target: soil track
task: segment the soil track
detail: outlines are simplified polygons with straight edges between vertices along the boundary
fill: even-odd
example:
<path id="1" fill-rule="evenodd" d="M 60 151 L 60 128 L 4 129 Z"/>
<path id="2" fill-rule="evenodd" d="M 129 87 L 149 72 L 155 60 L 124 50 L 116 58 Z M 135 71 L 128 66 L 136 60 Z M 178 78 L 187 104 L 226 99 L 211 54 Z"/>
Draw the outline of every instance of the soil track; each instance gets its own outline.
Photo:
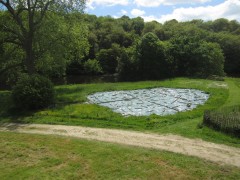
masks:
<path id="1" fill-rule="evenodd" d="M 191 139 L 175 135 L 161 135 L 146 133 L 136 132 L 132 131 L 118 130 L 98 128 L 92 128 L 75 126 L 53 125 L 27 124 L 5 124 L 0 126 L 0 131 L 7 131 L 23 133 L 36 134 L 40 134 L 57 135 L 73 137 L 108 142 L 141 147 L 148 148 L 163 150 L 201 158 L 220 164 L 226 164 L 235 166 L 240 167 L 240 148 L 229 147 L 229 146 L 207 142 L 199 139 Z"/>

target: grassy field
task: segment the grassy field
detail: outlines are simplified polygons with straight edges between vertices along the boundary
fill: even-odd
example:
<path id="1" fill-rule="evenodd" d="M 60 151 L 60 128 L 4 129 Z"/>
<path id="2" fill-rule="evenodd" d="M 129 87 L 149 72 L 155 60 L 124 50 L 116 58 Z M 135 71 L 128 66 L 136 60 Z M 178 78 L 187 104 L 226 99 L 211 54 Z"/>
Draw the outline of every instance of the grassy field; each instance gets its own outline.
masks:
<path id="1" fill-rule="evenodd" d="M 238 168 L 227 166 L 222 166 L 196 158 L 168 152 L 123 146 L 106 143 L 54 136 L 34 135 L 10 133 L 2 133 L 0 135 L 0 180 L 11 179 L 9 180 L 18 179 L 150 179 L 227 179 L 240 179 L 240 172 Z"/>
<path id="2" fill-rule="evenodd" d="M 240 79 L 235 79 L 229 78 L 224 82 L 205 80 L 180 78 L 170 80 L 160 81 L 128 83 L 121 83 L 91 84 L 60 86 L 56 87 L 57 95 L 57 102 L 56 106 L 37 112 L 18 112 L 13 108 L 10 97 L 10 92 L 6 91 L 0 91 L 0 123 L 10 122 L 60 124 L 123 129 L 161 133 L 168 133 L 177 134 L 192 138 L 199 138 L 217 143 L 240 147 L 240 140 L 225 134 L 213 130 L 205 126 L 201 126 L 204 110 L 240 104 Z M 99 142 L 54 136 L 32 135 L 0 132 L 0 179 L 93 179 L 147 179 L 150 177 L 153 179 L 240 179 L 240 173 L 239 168 L 219 165 L 196 158 L 167 152 Z M 205 105 L 200 106 L 192 111 L 184 112 L 169 116 L 159 116 L 153 115 L 149 117 L 124 117 L 119 114 L 113 112 L 109 109 L 95 105 L 85 103 L 89 94 L 100 91 L 124 90 L 148 88 L 153 88 L 155 87 L 192 88 L 202 90 L 210 94 L 210 98 Z M 227 84 L 229 88 L 224 87 Z"/>
<path id="3" fill-rule="evenodd" d="M 28 112 L 16 113 L 14 109 L 11 108 L 11 102 L 9 97 L 10 93 L 6 91 L 0 91 L 0 123 L 10 122 L 33 123 L 61 124 L 70 125 L 75 125 L 110 128 L 137 130 L 138 131 L 148 131 L 158 133 L 170 133 L 177 134 L 192 138 L 201 138 L 205 140 L 240 147 L 240 140 L 238 139 L 213 130 L 205 126 L 201 126 L 204 110 L 216 108 L 229 105 L 240 104 L 240 79 L 227 78 L 225 82 L 217 81 L 194 79 L 179 78 L 162 81 L 151 81 L 128 83 L 115 83 L 93 84 L 72 85 L 60 86 L 56 87 L 57 95 L 57 102 L 56 106 L 37 112 Z M 135 116 L 125 117 L 110 110 L 110 109 L 91 104 L 86 104 L 88 94 L 101 91 L 126 90 L 148 88 L 153 88 L 156 87 L 190 88 L 202 90 L 210 94 L 210 99 L 203 105 L 191 111 L 183 112 L 174 115 L 166 116 L 162 116 L 152 115 L 148 117 L 133 117 Z M 226 83 L 229 88 L 226 88 Z"/>

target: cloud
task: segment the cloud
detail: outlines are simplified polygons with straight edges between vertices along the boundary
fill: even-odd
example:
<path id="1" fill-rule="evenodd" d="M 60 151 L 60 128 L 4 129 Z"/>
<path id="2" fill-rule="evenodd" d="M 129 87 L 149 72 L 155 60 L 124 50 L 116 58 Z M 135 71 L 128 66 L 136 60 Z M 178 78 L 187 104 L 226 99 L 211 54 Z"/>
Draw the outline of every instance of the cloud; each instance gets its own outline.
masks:
<path id="1" fill-rule="evenodd" d="M 125 15 L 129 13 L 127 11 L 122 9 L 120 13 L 120 14 Z"/>
<path id="2" fill-rule="evenodd" d="M 157 21 L 161 20 L 155 16 L 151 15 L 149 16 L 142 16 L 142 18 L 143 18 L 145 22 Z"/>
<path id="3" fill-rule="evenodd" d="M 131 14 L 135 17 L 139 16 L 143 16 L 145 13 L 146 12 L 138 9 L 133 9 L 131 12 Z"/>
<path id="4" fill-rule="evenodd" d="M 212 0 L 190 0 L 192 1 L 186 0 L 134 0 L 134 2 L 137 6 L 148 7 L 157 7 L 161 5 L 169 5 L 186 4 L 194 4 L 205 3 L 210 1 Z"/>
<path id="5" fill-rule="evenodd" d="M 193 8 L 192 7 L 186 8 L 176 8 L 171 14 L 163 15 L 159 18 L 155 18 L 160 22 L 164 22 L 168 20 L 175 19 L 179 21 L 185 21 L 194 19 L 213 20 L 220 18 L 225 18 L 231 20 L 235 19 L 239 21 L 240 21 L 240 10 L 239 12 L 240 6 L 240 1 L 238 0 L 228 0 L 216 6 L 208 6 L 204 7 L 204 6 Z"/>
<path id="6" fill-rule="evenodd" d="M 129 0 L 88 0 L 86 4 L 87 6 L 87 8 L 91 9 L 95 9 L 95 6 L 110 6 L 121 5 L 125 6 L 129 4 Z"/>

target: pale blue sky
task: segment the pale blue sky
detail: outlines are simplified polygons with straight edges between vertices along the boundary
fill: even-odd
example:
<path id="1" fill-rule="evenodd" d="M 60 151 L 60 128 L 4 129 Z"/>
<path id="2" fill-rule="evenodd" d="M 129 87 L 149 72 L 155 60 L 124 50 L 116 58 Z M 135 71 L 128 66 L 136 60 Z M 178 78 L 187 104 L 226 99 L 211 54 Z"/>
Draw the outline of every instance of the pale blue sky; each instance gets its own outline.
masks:
<path id="1" fill-rule="evenodd" d="M 142 17 L 146 21 L 156 20 L 162 23 L 167 20 L 176 19 L 179 21 L 185 21 L 194 19 L 213 20 L 220 18 L 226 18 L 230 20 L 236 19 L 236 20 L 240 21 L 240 0 L 177 0 L 114 0 L 88 0 L 86 12 L 90 14 L 94 14 L 98 16 L 104 16 L 109 15 L 113 17 L 121 17 L 122 15 L 126 15 L 133 18 L 138 16 Z"/>

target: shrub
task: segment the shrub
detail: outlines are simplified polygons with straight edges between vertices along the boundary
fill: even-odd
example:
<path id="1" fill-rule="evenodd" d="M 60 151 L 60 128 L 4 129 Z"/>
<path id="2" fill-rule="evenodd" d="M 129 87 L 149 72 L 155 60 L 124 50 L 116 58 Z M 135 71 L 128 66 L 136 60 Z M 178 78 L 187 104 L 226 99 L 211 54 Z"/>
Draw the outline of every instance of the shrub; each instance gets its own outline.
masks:
<path id="1" fill-rule="evenodd" d="M 100 65 L 99 61 L 98 61 L 95 59 L 91 59 L 87 60 L 84 64 L 84 69 L 87 74 L 95 75 L 103 73 L 102 68 Z"/>
<path id="2" fill-rule="evenodd" d="M 121 55 L 122 53 L 122 49 L 117 44 L 113 44 L 111 48 L 109 49 L 101 49 L 98 53 L 96 59 L 99 61 L 104 73 L 114 74 L 118 65 L 118 59 Z"/>
<path id="3" fill-rule="evenodd" d="M 25 75 L 21 77 L 17 83 L 13 88 L 12 95 L 13 101 L 16 107 L 19 108 L 26 110 L 35 110 L 39 109 L 44 108 L 50 105 L 54 102 L 54 87 L 50 80 L 42 76 L 38 75 L 33 75 L 31 76 Z"/>
<path id="4" fill-rule="evenodd" d="M 240 137 L 240 106 L 230 106 L 232 107 L 228 107 L 222 108 L 218 110 L 208 110 L 204 112 L 204 116 L 203 123 L 208 126 L 221 131 L 232 134 L 238 137 Z"/>

